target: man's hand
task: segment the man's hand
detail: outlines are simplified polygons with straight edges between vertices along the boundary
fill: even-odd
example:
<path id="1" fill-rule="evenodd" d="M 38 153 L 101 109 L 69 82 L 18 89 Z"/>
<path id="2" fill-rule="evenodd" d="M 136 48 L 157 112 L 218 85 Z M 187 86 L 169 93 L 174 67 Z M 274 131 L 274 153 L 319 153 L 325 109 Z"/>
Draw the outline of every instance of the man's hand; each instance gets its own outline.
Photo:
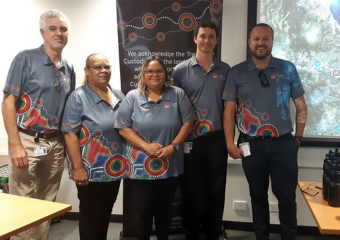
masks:
<path id="1" fill-rule="evenodd" d="M 296 137 L 296 139 L 297 142 L 300 148 L 301 144 L 301 143 L 299 139 L 297 138 Z"/>
<path id="2" fill-rule="evenodd" d="M 15 144 L 17 145 L 10 146 L 10 154 L 12 163 L 15 167 L 22 168 L 28 168 L 28 161 L 27 154 L 25 150 L 22 145 L 23 144 Z"/>
<path id="3" fill-rule="evenodd" d="M 16 102 L 19 96 L 15 96 L 8 93 L 4 93 L 4 96 L 2 104 L 2 113 L 10 147 L 10 151 L 11 161 L 14 166 L 20 168 L 28 168 L 28 161 L 27 154 L 21 142 L 19 134 L 17 125 L 16 110 Z"/>
<path id="4" fill-rule="evenodd" d="M 233 144 L 232 143 L 230 147 L 228 144 L 228 147 L 227 147 L 229 155 L 234 159 L 241 159 L 243 155 L 242 151 L 237 147 Z"/>

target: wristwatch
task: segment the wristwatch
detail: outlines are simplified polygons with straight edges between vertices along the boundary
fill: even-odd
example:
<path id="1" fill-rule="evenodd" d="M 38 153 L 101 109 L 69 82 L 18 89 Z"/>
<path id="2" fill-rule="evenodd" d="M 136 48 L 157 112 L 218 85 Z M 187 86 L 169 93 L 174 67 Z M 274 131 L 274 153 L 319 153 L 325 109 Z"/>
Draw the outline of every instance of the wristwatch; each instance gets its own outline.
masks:
<path id="1" fill-rule="evenodd" d="M 299 140 L 301 146 L 301 144 L 302 144 L 304 140 L 303 136 L 295 136 L 295 138 Z"/>
<path id="2" fill-rule="evenodd" d="M 179 145 L 175 143 L 172 143 L 169 145 L 173 146 L 173 147 L 176 152 L 179 148 Z"/>

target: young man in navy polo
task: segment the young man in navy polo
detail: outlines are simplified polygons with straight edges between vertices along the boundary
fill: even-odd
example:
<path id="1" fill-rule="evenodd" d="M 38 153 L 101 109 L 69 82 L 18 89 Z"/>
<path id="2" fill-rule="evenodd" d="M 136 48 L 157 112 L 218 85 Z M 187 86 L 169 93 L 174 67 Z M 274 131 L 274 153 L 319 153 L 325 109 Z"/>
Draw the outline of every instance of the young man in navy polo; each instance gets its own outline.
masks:
<path id="1" fill-rule="evenodd" d="M 183 89 L 192 102 L 194 108 L 198 119 L 194 124 L 194 129 L 186 141 L 186 145 L 184 162 L 185 172 L 181 178 L 181 183 L 183 202 L 183 229 L 187 239 L 198 239 L 200 228 L 203 230 L 207 240 L 216 240 L 220 234 L 224 207 L 225 195 L 227 161 L 228 157 L 223 129 L 223 106 L 222 93 L 229 69 L 229 65 L 215 58 L 213 52 L 216 45 L 218 43 L 219 33 L 218 28 L 211 20 L 197 22 L 194 31 L 194 40 L 197 46 L 196 54 L 181 63 L 174 68 L 172 76 L 177 86 Z"/>

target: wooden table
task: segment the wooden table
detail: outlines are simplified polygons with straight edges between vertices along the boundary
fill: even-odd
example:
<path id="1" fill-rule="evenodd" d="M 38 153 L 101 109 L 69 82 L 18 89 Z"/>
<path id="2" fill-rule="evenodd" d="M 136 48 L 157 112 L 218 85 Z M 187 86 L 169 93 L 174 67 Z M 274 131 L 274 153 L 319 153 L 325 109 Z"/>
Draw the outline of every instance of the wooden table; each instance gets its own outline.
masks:
<path id="1" fill-rule="evenodd" d="M 69 211 L 72 209 L 71 205 L 52 202 L 30 198 L 17 196 L 9 194 L 0 193 L 0 240 L 6 239 L 16 234 L 32 227 Z"/>
<path id="2" fill-rule="evenodd" d="M 340 208 L 330 207 L 327 201 L 324 200 L 322 194 L 322 190 L 319 190 L 319 194 L 315 196 L 311 196 L 303 192 L 301 192 L 308 205 L 309 208 L 318 226 L 319 230 L 321 234 L 333 234 L 340 235 Z M 301 191 L 302 186 L 311 184 L 311 182 L 299 182 L 298 185 Z M 322 186 L 321 182 L 316 184 L 321 187 Z"/>

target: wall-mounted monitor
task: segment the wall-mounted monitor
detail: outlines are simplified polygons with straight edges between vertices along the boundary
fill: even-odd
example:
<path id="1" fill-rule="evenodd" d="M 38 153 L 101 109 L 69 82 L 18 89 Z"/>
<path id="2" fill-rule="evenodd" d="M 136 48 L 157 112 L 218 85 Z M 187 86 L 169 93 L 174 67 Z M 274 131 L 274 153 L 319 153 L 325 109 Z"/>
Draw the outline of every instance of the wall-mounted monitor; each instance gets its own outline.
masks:
<path id="1" fill-rule="evenodd" d="M 306 139 L 304 145 L 311 146 L 340 147 L 340 0 L 315 0 L 311 1 L 299 0 L 248 0 L 248 36 L 251 29 L 257 23 L 266 23 L 273 27 L 274 31 L 274 46 L 272 52 L 273 56 L 291 61 L 295 64 L 301 79 L 303 83 L 306 94 L 304 95 L 308 106 L 308 121 L 305 130 L 304 135 Z"/>

